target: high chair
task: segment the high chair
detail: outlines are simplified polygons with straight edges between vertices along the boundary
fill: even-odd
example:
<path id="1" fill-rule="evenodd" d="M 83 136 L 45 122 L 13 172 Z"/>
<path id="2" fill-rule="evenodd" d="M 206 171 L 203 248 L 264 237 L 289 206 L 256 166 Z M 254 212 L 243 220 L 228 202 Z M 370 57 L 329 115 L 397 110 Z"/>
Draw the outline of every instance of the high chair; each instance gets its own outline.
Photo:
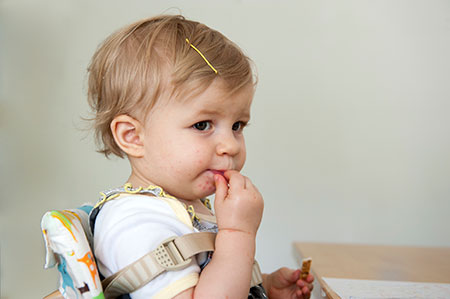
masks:
<path id="1" fill-rule="evenodd" d="M 42 218 L 41 225 L 46 247 L 46 257 L 45 268 L 52 268 L 57 266 L 60 276 L 59 289 L 44 298 L 50 299 L 63 298 L 115 298 L 122 294 L 128 294 L 138 289 L 163 272 L 181 269 L 188 266 L 194 256 L 201 252 L 214 251 L 215 239 L 216 234 L 211 232 L 199 232 L 170 238 L 161 243 L 157 248 L 113 275 L 101 281 L 94 256 L 92 252 L 93 237 L 89 227 L 88 219 L 93 206 L 85 205 L 77 209 L 59 211 L 55 210 L 45 213 Z M 253 271 L 251 286 L 262 283 L 262 276 L 258 265 L 255 260 Z"/>

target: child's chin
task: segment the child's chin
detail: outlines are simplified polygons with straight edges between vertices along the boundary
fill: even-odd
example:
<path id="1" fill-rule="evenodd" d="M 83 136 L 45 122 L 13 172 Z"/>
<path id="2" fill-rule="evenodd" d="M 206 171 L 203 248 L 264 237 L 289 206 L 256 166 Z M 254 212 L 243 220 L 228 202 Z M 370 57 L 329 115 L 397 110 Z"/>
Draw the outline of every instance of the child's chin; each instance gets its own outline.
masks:
<path id="1" fill-rule="evenodd" d="M 208 171 L 201 175 L 196 182 L 195 188 L 195 192 L 198 197 L 199 198 L 203 198 L 212 195 L 216 192 L 216 188 L 215 184 L 214 175 L 212 172 Z"/>
<path id="2" fill-rule="evenodd" d="M 207 184 L 209 185 L 202 186 L 199 191 L 199 197 L 202 198 L 209 196 L 215 193 L 216 192 L 216 188 L 214 184 Z"/>
<path id="3" fill-rule="evenodd" d="M 210 196 L 214 194 L 215 194 L 216 190 L 215 186 L 214 186 L 209 190 L 205 191 L 204 195 L 201 197 L 205 197 Z"/>

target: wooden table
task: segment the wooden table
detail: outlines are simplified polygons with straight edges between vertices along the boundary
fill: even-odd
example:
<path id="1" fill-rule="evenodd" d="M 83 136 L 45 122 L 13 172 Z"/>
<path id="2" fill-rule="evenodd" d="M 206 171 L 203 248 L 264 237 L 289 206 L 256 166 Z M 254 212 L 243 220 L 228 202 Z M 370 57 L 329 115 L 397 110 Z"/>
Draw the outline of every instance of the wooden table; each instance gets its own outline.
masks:
<path id="1" fill-rule="evenodd" d="M 422 247 L 369 245 L 341 244 L 313 243 L 305 243 L 299 242 L 294 244 L 296 251 L 300 258 L 313 257 L 312 270 L 316 280 L 318 281 L 328 298 L 339 299 L 340 297 L 327 286 L 322 277 L 344 278 L 351 279 L 386 280 L 420 282 L 450 283 L 450 247 L 446 248 Z"/>

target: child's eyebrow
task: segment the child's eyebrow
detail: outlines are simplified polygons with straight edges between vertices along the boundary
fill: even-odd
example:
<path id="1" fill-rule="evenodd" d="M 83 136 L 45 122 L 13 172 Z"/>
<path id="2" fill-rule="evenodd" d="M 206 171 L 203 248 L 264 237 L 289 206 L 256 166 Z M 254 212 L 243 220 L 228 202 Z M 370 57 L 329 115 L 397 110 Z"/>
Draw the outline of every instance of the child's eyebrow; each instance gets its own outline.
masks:
<path id="1" fill-rule="evenodd" d="M 221 111 L 220 111 L 216 109 L 213 109 L 203 108 L 199 110 L 195 113 L 198 115 L 217 115 L 221 114 Z"/>
<path id="2" fill-rule="evenodd" d="M 225 114 L 222 110 L 214 109 L 203 108 L 196 112 L 197 117 L 198 116 L 214 116 L 223 115 Z M 246 111 L 240 111 L 237 116 L 238 116 L 238 118 L 250 119 L 250 113 Z"/>

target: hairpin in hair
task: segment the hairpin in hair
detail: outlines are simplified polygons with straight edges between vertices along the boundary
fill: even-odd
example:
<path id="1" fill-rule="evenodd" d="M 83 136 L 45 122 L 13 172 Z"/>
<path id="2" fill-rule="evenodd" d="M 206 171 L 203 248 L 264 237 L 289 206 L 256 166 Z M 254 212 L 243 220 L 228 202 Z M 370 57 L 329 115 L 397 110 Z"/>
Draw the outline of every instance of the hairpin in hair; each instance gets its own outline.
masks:
<path id="1" fill-rule="evenodd" d="M 211 64 L 207 59 L 201 52 L 201 51 L 197 49 L 194 45 L 191 44 L 188 38 L 186 38 L 186 41 L 189 45 L 191 47 L 200 55 L 212 70 L 217 74 L 218 72 Z"/>

